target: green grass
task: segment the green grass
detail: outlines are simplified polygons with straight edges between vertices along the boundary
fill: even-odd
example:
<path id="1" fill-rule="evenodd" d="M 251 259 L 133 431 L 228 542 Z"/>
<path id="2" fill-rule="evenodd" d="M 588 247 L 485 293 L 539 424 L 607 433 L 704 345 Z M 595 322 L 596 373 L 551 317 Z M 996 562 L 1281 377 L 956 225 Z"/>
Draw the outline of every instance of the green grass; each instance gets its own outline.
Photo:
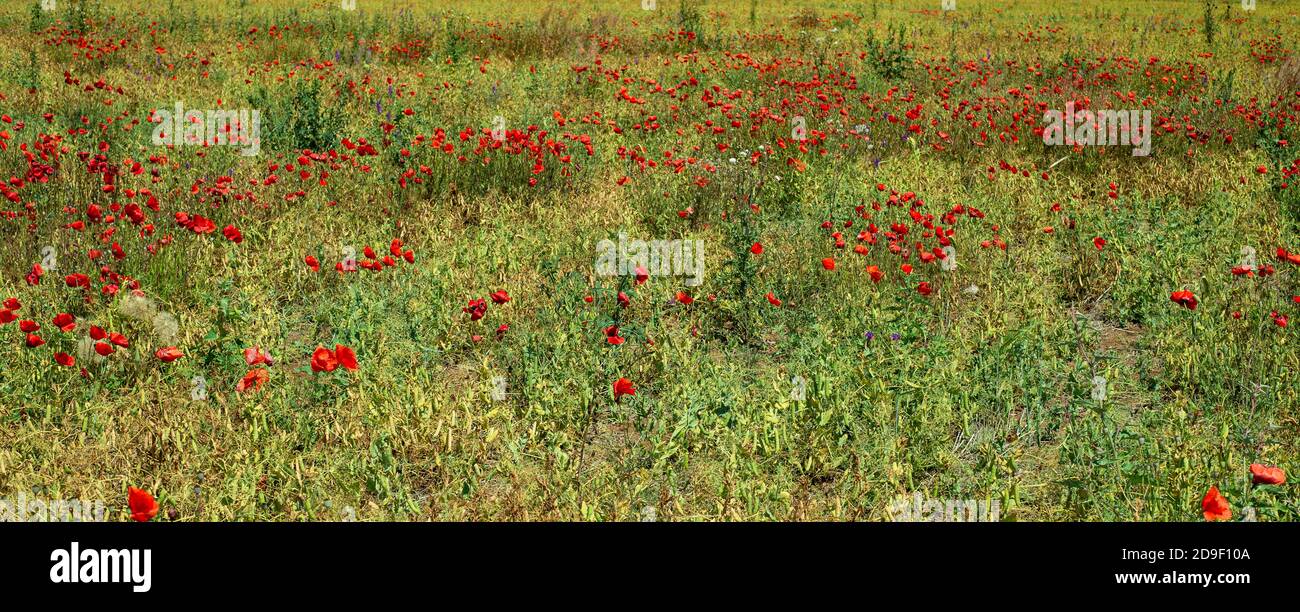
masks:
<path id="1" fill-rule="evenodd" d="M 10 118 L 0 178 L 31 177 L 28 158 L 43 131 L 62 140 L 51 180 L 16 186 L 22 198 L 0 222 L 0 299 L 15 296 L 48 344 L 28 349 L 16 322 L 0 326 L 0 494 L 110 500 L 110 518 L 127 521 L 126 486 L 145 488 L 159 499 L 162 520 L 344 520 L 474 520 L 639 520 L 648 506 L 660 520 L 889 520 L 888 504 L 901 497 L 998 500 L 1003 520 L 1201 521 L 1200 497 L 1218 485 L 1241 520 L 1248 505 L 1260 520 L 1297 520 L 1295 485 L 1251 486 L 1250 463 L 1297 467 L 1299 269 L 1273 252 L 1300 249 L 1300 208 L 1282 170 L 1292 166 L 1299 87 L 1291 30 L 1300 3 L 1264 3 L 1251 15 L 1229 6 L 1211 47 L 1202 38 L 1199 3 L 1103 1 L 1072 11 L 1053 3 L 960 1 L 952 14 L 906 2 L 811 0 L 774 4 L 716 0 L 700 5 L 695 41 L 683 39 L 676 0 L 642 12 L 639 3 L 410 3 L 347 14 L 331 2 L 196 0 L 168 9 L 63 0 L 53 19 L 17 2 L 1 10 L 0 111 Z M 1153 109 L 1157 136 L 1151 158 L 1130 158 L 1127 149 L 1044 147 L 1032 132 L 1043 111 L 1086 96 L 1102 107 Z M 243 158 L 232 147 L 153 147 L 149 113 L 182 100 L 189 109 L 260 108 L 264 117 L 262 154 Z M 596 243 L 625 231 L 631 238 L 703 241 L 705 284 L 688 288 L 681 277 L 605 278 L 594 273 Z M 499 115 L 511 131 L 536 126 L 557 143 L 536 175 L 528 151 L 474 153 L 461 131 L 490 129 Z M 128 277 L 180 326 L 171 344 L 128 315 L 99 266 Z M 889 195 L 914 193 L 937 224 L 955 230 L 956 271 L 920 262 L 913 243 L 939 246 Z M 71 352 L 91 324 L 129 336 L 131 347 L 64 369 L 51 355 Z M 386 253 L 394 237 L 414 251 L 415 263 L 339 275 L 344 247 Z M 87 220 L 86 205 L 145 204 L 144 187 L 158 199 L 151 236 L 121 217 L 112 224 Z M 866 225 L 908 224 L 909 276 L 882 241 L 863 256 L 852 251 Z M 861 54 L 867 30 L 884 42 L 892 25 L 907 31 L 903 75 Z M 258 346 L 276 359 L 261 390 L 237 393 L 246 348 Z M 312 373 L 311 351 L 342 344 L 356 349 L 360 370 Z M 1253 246 L 1273 276 L 1234 278 L 1242 246 Z M 512 297 L 474 322 L 461 308 L 500 289 Z M 37 287 L 23 281 L 48 244 L 60 263 Z M 218 231 L 199 236 L 175 223 L 177 211 L 212 218 Z M 78 152 L 120 168 L 110 194 Z M 1201 301 L 1195 312 L 1171 302 L 1170 293 L 1186 287 Z M 813 141 L 790 142 L 792 118 L 805 117 Z M 69 335 L 49 323 L 61 311 L 83 319 Z M 92 277 L 88 295 L 62 282 L 73 271 Z M 616 401 L 610 385 L 629 378 L 637 394 Z M 166 344 L 186 353 L 170 364 L 153 357 Z M 1108 378 L 1106 401 L 1090 398 L 1096 375 Z M 193 377 L 207 379 L 207 400 L 191 400 Z M 342 146 L 364 138 L 377 149 L 371 157 Z M 322 154 L 300 178 L 303 148 Z M 615 323 L 626 343 L 611 346 L 603 329 Z M 1276 35 L 1275 61 L 1253 58 Z M 872 148 L 846 131 L 869 124 Z M 227 172 L 233 179 L 225 196 L 209 191 Z M 505 400 L 491 397 L 496 376 L 508 381 Z M 454 154 L 428 146 L 440 129 Z M 221 237 L 231 223 L 244 234 L 240 245 Z M 356 51 L 358 38 L 375 44 L 368 62 Z M 804 398 L 792 398 L 792 377 L 807 381 Z M 984 213 L 942 218 L 957 205 Z M 759 145 L 778 152 L 750 165 Z"/>

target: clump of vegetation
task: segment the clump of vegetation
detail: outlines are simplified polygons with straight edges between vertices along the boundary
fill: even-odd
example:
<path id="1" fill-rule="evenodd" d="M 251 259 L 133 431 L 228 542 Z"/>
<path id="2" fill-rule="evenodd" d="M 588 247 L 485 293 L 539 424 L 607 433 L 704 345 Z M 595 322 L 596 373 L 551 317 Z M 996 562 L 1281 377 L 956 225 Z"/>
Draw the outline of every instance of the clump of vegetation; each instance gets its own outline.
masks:
<path id="1" fill-rule="evenodd" d="M 913 62 L 906 39 L 906 29 L 901 23 L 889 27 L 887 37 L 877 39 L 874 30 L 868 29 L 866 34 L 865 47 L 872 66 L 879 75 L 888 80 L 894 80 L 903 78 L 911 68 Z"/>

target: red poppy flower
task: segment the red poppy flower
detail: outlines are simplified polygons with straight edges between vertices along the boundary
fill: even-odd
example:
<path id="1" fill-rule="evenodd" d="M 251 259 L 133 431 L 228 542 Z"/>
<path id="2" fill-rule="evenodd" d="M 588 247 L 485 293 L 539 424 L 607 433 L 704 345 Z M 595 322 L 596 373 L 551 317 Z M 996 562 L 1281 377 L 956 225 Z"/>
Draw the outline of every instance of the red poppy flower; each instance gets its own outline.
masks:
<path id="1" fill-rule="evenodd" d="M 625 378 L 620 378 L 613 383 L 613 390 L 616 401 L 620 401 L 623 396 L 628 395 L 635 396 L 636 391 L 631 382 Z"/>
<path id="2" fill-rule="evenodd" d="M 510 301 L 511 299 L 507 292 L 503 290 L 501 290 L 490 294 L 491 300 L 496 304 L 503 304 Z"/>
<path id="3" fill-rule="evenodd" d="M 184 356 L 182 352 L 178 348 L 173 346 L 174 347 L 164 347 L 157 350 L 155 354 L 158 359 L 166 363 L 172 362 Z"/>
<path id="4" fill-rule="evenodd" d="M 1093 243 L 1096 249 L 1100 251 L 1106 246 L 1107 242 L 1104 238 L 1100 237 L 1096 237 L 1093 239 Z"/>
<path id="5" fill-rule="evenodd" d="M 17 298 L 11 297 L 6 299 L 3 303 L 4 308 L 6 309 L 15 311 L 21 309 L 21 302 Z"/>
<path id="6" fill-rule="evenodd" d="M 316 257 L 311 255 L 307 255 L 304 259 L 304 261 L 309 268 L 314 272 L 319 272 L 320 268 L 320 264 Z"/>
<path id="7" fill-rule="evenodd" d="M 1280 485 L 1286 483 L 1286 477 L 1284 471 L 1278 467 L 1271 467 L 1260 464 L 1251 464 L 1249 469 L 1252 475 L 1252 481 L 1254 484 L 1273 485 Z"/>
<path id="8" fill-rule="evenodd" d="M 1205 520 L 1211 521 L 1230 520 L 1232 513 L 1228 501 L 1219 491 L 1216 486 L 1212 486 L 1207 492 L 1202 501 L 1202 507 Z"/>
<path id="9" fill-rule="evenodd" d="M 1278 260 L 1284 260 L 1296 265 L 1300 265 L 1300 253 L 1289 253 L 1285 248 L 1279 247 L 1276 253 Z"/>
<path id="10" fill-rule="evenodd" d="M 0 324 L 7 324 L 12 322 L 16 320 L 17 316 L 11 311 L 7 309 L 0 309 Z"/>
<path id="11" fill-rule="evenodd" d="M 604 331 L 607 343 L 614 345 L 620 345 L 624 343 L 625 339 L 619 336 L 619 329 L 617 325 L 612 325 L 605 328 Z"/>
<path id="12" fill-rule="evenodd" d="M 229 240 L 237 244 L 241 243 L 243 239 L 241 232 L 233 225 L 228 225 L 223 230 L 223 235 Z"/>
<path id="13" fill-rule="evenodd" d="M 620 306 L 625 308 L 630 305 L 630 298 L 624 292 L 620 291 L 617 295 L 617 301 Z"/>
<path id="14" fill-rule="evenodd" d="M 1191 310 L 1195 310 L 1198 304 L 1197 299 L 1191 291 L 1183 290 L 1172 292 L 1170 299 L 1172 301 L 1186 307 Z"/>
<path id="15" fill-rule="evenodd" d="M 311 367 L 314 372 L 331 372 L 337 368 L 339 364 L 337 359 L 334 353 L 322 347 L 318 347 L 314 352 L 311 359 Z"/>
<path id="16" fill-rule="evenodd" d="M 878 267 L 873 265 L 867 267 L 866 271 L 868 272 L 873 282 L 877 283 L 884 277 L 884 273 L 880 271 Z"/>
<path id="17" fill-rule="evenodd" d="M 685 292 L 683 291 L 678 291 L 675 297 L 678 302 L 687 305 L 694 303 L 694 298 Z"/>
<path id="18" fill-rule="evenodd" d="M 470 314 L 472 322 L 473 321 L 481 319 L 486 313 L 486 301 L 482 299 L 469 300 L 467 307 L 463 308 L 462 312 Z"/>
<path id="19" fill-rule="evenodd" d="M 33 333 L 39 331 L 40 325 L 33 321 L 29 320 L 23 320 L 19 322 L 19 327 L 22 332 L 29 333 Z"/>
<path id="20" fill-rule="evenodd" d="M 70 332 L 74 330 L 76 326 L 75 319 L 70 313 L 62 313 L 53 318 L 53 324 L 64 332 Z"/>
<path id="21" fill-rule="evenodd" d="M 927 281 L 923 281 L 918 285 L 917 290 L 922 296 L 930 296 L 932 292 L 931 284 Z"/>
<path id="22" fill-rule="evenodd" d="M 129 348 L 129 340 L 124 335 L 114 332 L 108 336 L 110 342 L 115 345 L 125 348 Z"/>
<path id="23" fill-rule="evenodd" d="M 750 248 L 750 252 L 755 255 L 760 255 L 764 252 L 764 248 L 762 244 L 756 241 Z"/>
<path id="24" fill-rule="evenodd" d="M 212 220 L 196 214 L 191 221 L 189 228 L 196 234 L 206 234 L 214 232 L 216 229 L 216 225 Z"/>
<path id="25" fill-rule="evenodd" d="M 252 366 L 262 364 L 273 365 L 273 360 L 270 354 L 259 347 L 250 347 L 244 350 L 244 357 L 247 365 Z"/>
<path id="26" fill-rule="evenodd" d="M 641 266 L 637 266 L 634 271 L 636 284 L 639 285 L 644 284 L 648 278 L 649 274 L 648 270 Z"/>
<path id="27" fill-rule="evenodd" d="M 67 353 L 59 352 L 54 355 L 55 362 L 61 366 L 68 367 L 73 367 L 75 364 L 75 358 Z"/>
<path id="28" fill-rule="evenodd" d="M 26 337 L 26 346 L 30 348 L 36 348 L 46 343 L 42 338 L 35 334 L 28 334 Z"/>
<path id="29" fill-rule="evenodd" d="M 768 292 L 765 296 L 768 301 L 774 306 L 779 307 L 782 305 L 782 301 L 774 296 L 774 292 Z"/>
<path id="30" fill-rule="evenodd" d="M 241 393 L 246 391 L 253 392 L 260 390 L 263 385 L 269 380 L 269 374 L 267 370 L 263 368 L 256 368 L 248 371 L 236 385 L 236 391 Z"/>
<path id="31" fill-rule="evenodd" d="M 336 344 L 334 354 L 339 364 L 346 369 L 355 371 L 359 369 L 355 353 L 352 348 L 342 345 Z"/>
<path id="32" fill-rule="evenodd" d="M 128 505 L 131 511 L 131 515 L 134 520 L 138 522 L 147 522 L 153 518 L 158 513 L 158 504 L 152 495 L 145 491 L 134 487 L 129 487 L 128 492 Z"/>
<path id="33" fill-rule="evenodd" d="M 94 349 L 97 354 L 105 357 L 113 353 L 115 350 L 111 344 L 103 342 L 95 342 Z"/>
<path id="34" fill-rule="evenodd" d="M 101 328 L 97 326 L 92 325 L 89 334 L 92 339 L 97 341 L 102 340 L 107 336 L 106 332 Z"/>

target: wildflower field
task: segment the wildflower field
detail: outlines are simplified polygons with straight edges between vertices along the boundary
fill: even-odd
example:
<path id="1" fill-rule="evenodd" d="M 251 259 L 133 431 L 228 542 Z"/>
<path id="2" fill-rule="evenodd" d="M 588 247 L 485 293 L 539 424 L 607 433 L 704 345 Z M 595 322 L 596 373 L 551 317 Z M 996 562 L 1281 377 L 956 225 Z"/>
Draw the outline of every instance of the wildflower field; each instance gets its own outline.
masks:
<path id="1" fill-rule="evenodd" d="M 354 0 L 9 0 L 0 13 L 0 497 L 107 500 L 107 520 L 204 521 L 480 520 L 701 521 L 916 521 L 911 509 L 969 499 L 1008 521 L 1297 521 L 1300 493 L 1285 476 L 1300 466 L 1300 146 L 1300 1 L 814 0 Z"/>

